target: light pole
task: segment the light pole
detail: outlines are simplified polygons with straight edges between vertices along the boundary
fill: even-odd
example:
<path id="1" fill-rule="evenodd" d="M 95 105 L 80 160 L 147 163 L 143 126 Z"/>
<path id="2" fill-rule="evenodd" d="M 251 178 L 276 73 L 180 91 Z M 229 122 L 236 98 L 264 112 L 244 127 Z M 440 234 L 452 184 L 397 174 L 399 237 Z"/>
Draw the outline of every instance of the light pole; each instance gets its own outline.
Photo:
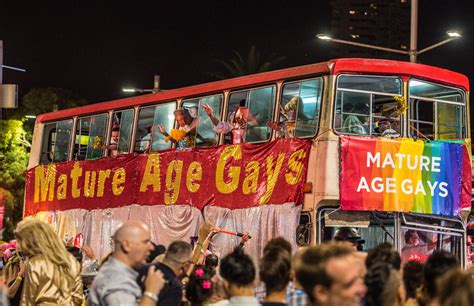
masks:
<path id="1" fill-rule="evenodd" d="M 3 84 L 3 68 L 19 71 L 25 72 L 27 70 L 19 68 L 5 65 L 3 65 L 3 42 L 4 41 L 0 40 L 0 120 L 2 120 L 3 116 L 2 112 L 2 108 L 18 108 L 18 86 L 14 84 Z"/>
<path id="2" fill-rule="evenodd" d="M 411 0 L 411 11 L 410 34 L 410 50 L 406 51 L 397 49 L 383 47 L 370 44 L 361 43 L 339 39 L 333 38 L 327 34 L 317 34 L 316 37 L 322 40 L 325 40 L 333 42 L 363 47 L 373 49 L 402 54 L 409 55 L 410 62 L 416 62 L 418 55 L 435 48 L 450 42 L 457 39 L 461 38 L 461 34 L 455 31 L 447 31 L 448 38 L 421 50 L 417 50 L 417 42 L 418 20 L 418 0 Z"/>
<path id="3" fill-rule="evenodd" d="M 161 89 L 160 91 L 160 77 L 159 75 L 155 75 L 154 78 L 154 85 L 153 89 L 149 89 L 131 88 L 122 88 L 123 93 L 124 92 L 128 92 L 133 93 L 131 92 L 144 93 L 156 93 L 162 91 Z"/>

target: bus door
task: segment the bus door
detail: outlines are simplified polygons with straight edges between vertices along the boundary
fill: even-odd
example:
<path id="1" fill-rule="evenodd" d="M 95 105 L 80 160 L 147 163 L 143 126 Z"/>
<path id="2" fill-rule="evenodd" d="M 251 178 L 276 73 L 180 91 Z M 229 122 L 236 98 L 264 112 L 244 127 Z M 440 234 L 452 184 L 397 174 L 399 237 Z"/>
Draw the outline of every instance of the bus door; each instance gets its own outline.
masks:
<path id="1" fill-rule="evenodd" d="M 397 222 L 398 217 L 396 213 L 361 211 L 345 211 L 334 208 L 322 208 L 318 210 L 316 224 L 317 222 L 317 244 L 325 241 L 332 240 L 333 236 L 337 229 L 344 227 L 351 227 L 357 230 L 365 242 L 362 246 L 361 251 L 366 251 L 384 242 L 388 242 L 395 246 L 398 238 L 396 234 Z"/>
<path id="2" fill-rule="evenodd" d="M 400 213 L 400 221 L 401 223 L 399 235 L 399 248 L 403 263 L 410 261 L 416 261 L 425 262 L 430 255 L 436 250 L 444 250 L 455 255 L 463 267 L 466 265 L 466 248 L 465 227 L 463 222 L 459 219 L 443 217 L 444 216 L 426 215 L 404 213 Z"/>

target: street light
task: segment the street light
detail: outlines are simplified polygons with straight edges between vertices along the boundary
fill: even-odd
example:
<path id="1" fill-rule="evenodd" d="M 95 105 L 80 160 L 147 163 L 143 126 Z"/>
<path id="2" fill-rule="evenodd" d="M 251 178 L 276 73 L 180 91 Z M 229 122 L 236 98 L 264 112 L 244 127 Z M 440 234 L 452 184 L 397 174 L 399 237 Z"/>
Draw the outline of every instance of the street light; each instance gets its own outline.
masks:
<path id="1" fill-rule="evenodd" d="M 410 56 L 410 62 L 416 62 L 417 56 L 430 50 L 445 44 L 462 37 L 461 34 L 455 31 L 446 32 L 449 37 L 437 43 L 425 48 L 421 50 L 412 49 L 408 51 L 382 47 L 370 44 L 361 43 L 339 39 L 333 38 L 327 34 L 318 34 L 315 36 L 319 39 L 339 43 L 358 46 L 368 48 L 380 50 L 390 52 L 408 55 Z"/>
<path id="2" fill-rule="evenodd" d="M 131 88 L 122 88 L 123 93 L 124 92 L 131 93 L 156 93 L 162 91 L 161 89 L 160 91 L 160 77 L 159 75 L 155 75 L 154 78 L 154 87 L 153 89 L 149 89 Z"/>
<path id="3" fill-rule="evenodd" d="M 462 37 L 461 34 L 455 31 L 447 31 L 446 34 L 450 37 L 446 39 L 430 46 L 421 50 L 417 52 L 416 51 L 416 55 L 420 54 L 435 48 L 439 46 L 443 45 L 452 41 L 458 39 Z"/>
<path id="4" fill-rule="evenodd" d="M 363 47 L 391 52 L 399 53 L 404 54 L 410 54 L 408 53 L 410 52 L 401 50 L 383 47 L 378 46 L 369 44 L 361 43 L 350 41 L 333 38 L 330 35 L 326 34 L 317 34 L 316 37 L 322 40 L 325 40 L 338 43 L 353 45 Z"/>
<path id="5" fill-rule="evenodd" d="M 145 93 L 150 92 L 148 93 L 153 93 L 158 92 L 153 89 L 147 89 L 131 88 L 122 88 L 123 93 L 124 92 L 135 93 Z"/>
<path id="6" fill-rule="evenodd" d="M 317 34 L 316 37 L 322 40 L 332 41 L 333 42 L 358 46 L 390 52 L 402 54 L 409 55 L 410 59 L 410 62 L 416 62 L 418 55 L 462 37 L 460 33 L 456 31 L 451 30 L 446 32 L 449 37 L 437 43 L 418 51 L 417 49 L 418 7 L 418 0 L 411 0 L 411 12 L 410 35 L 410 50 L 401 50 L 377 46 L 376 45 L 361 43 L 339 39 L 333 38 L 327 34 Z"/>

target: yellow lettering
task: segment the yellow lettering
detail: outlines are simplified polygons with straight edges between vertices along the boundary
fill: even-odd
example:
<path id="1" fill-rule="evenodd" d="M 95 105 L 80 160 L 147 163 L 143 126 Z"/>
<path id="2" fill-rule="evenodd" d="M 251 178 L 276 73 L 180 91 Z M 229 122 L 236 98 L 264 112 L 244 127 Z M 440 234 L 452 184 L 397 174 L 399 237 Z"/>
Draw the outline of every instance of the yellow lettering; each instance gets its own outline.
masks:
<path id="1" fill-rule="evenodd" d="M 288 162 L 288 168 L 294 173 L 287 173 L 285 176 L 286 182 L 291 185 L 294 185 L 298 183 L 301 179 L 303 173 L 303 169 L 304 165 L 301 161 L 306 157 L 306 153 L 305 150 L 301 149 L 291 154 L 291 155 Z"/>
<path id="2" fill-rule="evenodd" d="M 271 197 L 278 178 L 278 175 L 281 169 L 281 167 L 283 163 L 285 155 L 284 153 L 279 153 L 277 161 L 275 167 L 273 167 L 273 157 L 272 155 L 268 156 L 266 160 L 267 168 L 267 184 L 265 193 L 260 199 L 260 205 L 264 205 L 265 204 L 269 201 Z"/>
<path id="3" fill-rule="evenodd" d="M 126 177 L 126 173 L 124 167 L 117 169 L 114 173 L 112 180 L 112 191 L 115 196 L 116 196 L 120 195 L 123 192 L 124 188 L 123 184 L 125 183 Z"/>
<path id="4" fill-rule="evenodd" d="M 84 196 L 87 197 L 94 197 L 95 195 L 95 190 L 96 178 L 97 174 L 96 171 L 86 171 L 85 173 L 84 192 Z"/>
<path id="5" fill-rule="evenodd" d="M 161 190 L 160 179 L 160 157 L 158 153 L 148 154 L 147 162 L 143 176 L 140 187 L 140 192 L 146 192 L 149 185 L 153 185 L 153 192 L 158 192 Z"/>
<path id="6" fill-rule="evenodd" d="M 75 162 L 72 170 L 70 176 L 72 180 L 72 182 L 71 193 L 73 198 L 78 198 L 80 195 L 81 190 L 82 189 L 78 188 L 78 180 L 82 175 L 82 169 L 80 166 L 79 162 Z"/>
<path id="7" fill-rule="evenodd" d="M 175 204 L 179 196 L 180 187 L 183 164 L 183 161 L 172 160 L 169 165 L 167 169 L 166 180 L 166 187 L 167 189 L 165 193 L 165 204 L 168 205 Z M 173 175 L 175 172 L 175 177 L 173 181 Z"/>
<path id="8" fill-rule="evenodd" d="M 55 182 L 56 176 L 56 166 L 52 164 L 47 166 L 46 174 L 44 171 L 45 166 L 40 166 L 36 167 L 35 172 L 35 185 L 34 202 L 36 203 L 40 201 L 46 201 L 48 195 L 48 201 L 53 201 L 54 197 Z M 41 199 L 39 198 L 41 194 Z"/>
<path id="9" fill-rule="evenodd" d="M 58 200 L 62 200 L 66 199 L 67 195 L 67 188 L 68 178 L 66 174 L 62 174 L 61 176 L 60 174 L 58 181 L 57 198 Z"/>
<path id="10" fill-rule="evenodd" d="M 109 169 L 105 170 L 100 170 L 99 173 L 98 184 L 97 197 L 103 197 L 104 193 L 104 187 L 106 179 L 110 177 L 111 171 L 112 170 Z"/>
<path id="11" fill-rule="evenodd" d="M 186 185 L 188 190 L 193 193 L 198 191 L 200 187 L 200 184 L 195 181 L 200 181 L 202 178 L 202 167 L 200 163 L 195 161 L 189 165 L 186 178 Z"/>
<path id="12" fill-rule="evenodd" d="M 229 167 L 228 172 L 228 178 L 231 180 L 227 184 L 224 179 L 224 173 L 226 165 L 228 159 L 240 160 L 242 156 L 241 149 L 239 145 L 232 145 L 234 146 L 229 146 L 224 149 L 219 159 L 217 165 L 215 182 L 216 181 L 216 189 L 221 193 L 228 194 L 234 192 L 238 187 L 239 180 L 241 168 L 239 167 Z"/>
<path id="13" fill-rule="evenodd" d="M 257 192 L 258 181 L 259 171 L 259 164 L 257 161 L 253 161 L 249 163 L 248 163 L 246 167 L 246 176 L 243 182 L 242 191 L 243 189 L 243 194 L 247 195 L 248 194 Z"/>

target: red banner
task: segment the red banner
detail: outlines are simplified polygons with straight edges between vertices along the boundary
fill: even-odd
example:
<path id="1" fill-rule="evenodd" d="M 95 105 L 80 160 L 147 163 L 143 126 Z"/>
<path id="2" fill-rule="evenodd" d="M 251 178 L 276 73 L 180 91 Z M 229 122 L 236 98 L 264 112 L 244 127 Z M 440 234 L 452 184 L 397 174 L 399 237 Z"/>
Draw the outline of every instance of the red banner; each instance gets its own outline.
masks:
<path id="1" fill-rule="evenodd" d="M 186 204 L 201 209 L 208 204 L 234 209 L 269 204 L 281 204 L 291 202 L 301 203 L 303 199 L 303 186 L 306 179 L 307 166 L 311 141 L 294 138 L 279 140 L 259 145 L 245 144 L 183 150 L 171 150 L 150 154 L 132 154 L 92 161 L 73 161 L 62 163 L 38 166 L 27 171 L 25 198 L 25 215 L 32 215 L 40 211 L 61 210 L 80 208 L 89 210 L 125 206 L 133 204 L 148 205 L 165 205 Z"/>

